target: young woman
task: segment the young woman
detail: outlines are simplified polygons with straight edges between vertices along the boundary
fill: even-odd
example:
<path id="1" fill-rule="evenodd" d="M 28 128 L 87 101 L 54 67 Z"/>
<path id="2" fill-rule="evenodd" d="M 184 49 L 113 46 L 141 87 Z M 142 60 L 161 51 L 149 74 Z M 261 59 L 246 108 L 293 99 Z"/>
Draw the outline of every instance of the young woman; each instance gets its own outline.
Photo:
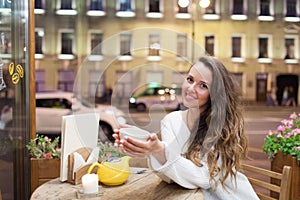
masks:
<path id="1" fill-rule="evenodd" d="M 240 108 L 240 94 L 231 76 L 221 62 L 212 57 L 201 57 L 190 69 L 182 87 L 182 93 L 183 103 L 188 109 L 184 111 L 175 111 L 168 114 L 161 122 L 161 140 L 154 134 L 149 137 L 148 141 L 144 142 L 127 137 L 123 140 L 119 141 L 118 130 L 114 136 L 116 139 L 116 144 L 121 146 L 123 152 L 131 156 L 138 157 L 148 156 L 149 160 L 149 165 L 163 180 L 168 182 L 173 181 L 182 186 L 189 189 L 202 188 L 205 200 L 210 199 L 226 199 L 230 200 L 235 199 L 259 199 L 253 189 L 246 176 L 239 172 L 241 160 L 246 157 L 247 151 L 247 140 L 244 130 L 244 123 Z"/>

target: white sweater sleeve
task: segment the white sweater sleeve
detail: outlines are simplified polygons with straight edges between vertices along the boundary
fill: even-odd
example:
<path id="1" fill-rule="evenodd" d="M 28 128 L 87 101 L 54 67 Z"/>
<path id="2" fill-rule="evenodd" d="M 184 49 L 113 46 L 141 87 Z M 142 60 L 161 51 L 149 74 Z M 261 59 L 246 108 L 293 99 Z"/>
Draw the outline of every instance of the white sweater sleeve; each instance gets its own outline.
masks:
<path id="1" fill-rule="evenodd" d="M 203 167 L 196 166 L 191 160 L 185 158 L 181 155 L 184 151 L 184 145 L 186 144 L 189 134 L 186 135 L 187 127 L 177 127 L 173 125 L 179 123 L 171 123 L 174 118 L 170 118 L 170 116 L 167 116 L 167 119 L 162 120 L 161 124 L 161 128 L 162 140 L 165 146 L 165 153 L 167 162 L 163 164 L 159 163 L 153 156 L 150 156 L 150 160 L 149 164 L 152 169 L 166 181 L 166 176 L 167 177 L 178 184 L 186 188 L 193 189 L 198 188 L 202 188 L 207 189 L 214 185 L 210 180 L 209 171 L 208 166 L 205 159 L 202 160 Z M 218 175 L 215 180 L 219 179 Z M 177 119 L 174 121 L 181 121 Z M 176 132 L 180 131 L 180 133 Z"/>

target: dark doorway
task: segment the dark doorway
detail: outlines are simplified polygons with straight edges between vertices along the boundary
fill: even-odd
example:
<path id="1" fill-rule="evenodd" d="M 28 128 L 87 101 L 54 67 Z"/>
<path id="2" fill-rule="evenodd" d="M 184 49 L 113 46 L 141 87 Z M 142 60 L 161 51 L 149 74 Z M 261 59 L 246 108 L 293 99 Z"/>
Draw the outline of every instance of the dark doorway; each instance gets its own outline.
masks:
<path id="1" fill-rule="evenodd" d="M 264 102 L 266 101 L 267 85 L 267 79 L 268 75 L 265 73 L 260 73 L 256 74 L 256 101 L 259 102 Z"/>
<path id="2" fill-rule="evenodd" d="M 287 87 L 292 86 L 295 95 L 296 105 L 298 105 L 298 95 L 299 79 L 298 75 L 286 74 L 281 75 L 277 76 L 276 80 L 277 84 L 277 94 L 276 94 L 279 105 L 281 105 L 282 101 L 283 93 L 284 88 Z"/>

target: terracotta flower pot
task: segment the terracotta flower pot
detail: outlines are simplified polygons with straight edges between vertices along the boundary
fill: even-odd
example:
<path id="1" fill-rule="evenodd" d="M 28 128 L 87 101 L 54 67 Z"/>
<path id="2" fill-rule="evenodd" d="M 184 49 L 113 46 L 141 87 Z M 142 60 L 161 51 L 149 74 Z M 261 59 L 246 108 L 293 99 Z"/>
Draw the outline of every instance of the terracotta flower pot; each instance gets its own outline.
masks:
<path id="1" fill-rule="evenodd" d="M 291 166 L 292 168 L 292 182 L 291 187 L 290 200 L 300 200 L 300 167 L 296 158 L 290 155 L 285 155 L 281 152 L 279 152 L 279 154 L 278 152 L 273 160 L 272 159 L 271 166 L 271 170 L 278 172 L 282 172 L 283 166 L 286 165 Z M 271 180 L 271 182 L 276 183 L 276 181 L 275 180 Z M 272 196 L 276 197 L 276 194 L 272 194 Z"/>
<path id="2" fill-rule="evenodd" d="M 30 162 L 31 164 L 31 193 L 40 185 L 54 178 L 56 178 L 60 176 L 60 159 L 39 159 L 31 158 Z"/>

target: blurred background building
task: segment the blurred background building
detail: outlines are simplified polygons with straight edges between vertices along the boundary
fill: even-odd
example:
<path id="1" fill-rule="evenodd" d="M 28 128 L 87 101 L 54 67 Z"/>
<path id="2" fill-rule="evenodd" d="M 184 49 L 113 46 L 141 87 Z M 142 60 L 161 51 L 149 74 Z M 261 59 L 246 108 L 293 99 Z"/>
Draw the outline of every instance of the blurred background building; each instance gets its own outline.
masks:
<path id="1" fill-rule="evenodd" d="M 156 81 L 163 84 L 181 84 L 178 74 L 186 72 L 190 63 L 205 53 L 215 56 L 222 60 L 230 72 L 234 74 L 242 88 L 244 100 L 254 102 L 264 102 L 268 90 L 277 90 L 277 98 L 280 102 L 284 86 L 293 86 L 296 93 L 296 102 L 298 98 L 300 69 L 299 64 L 299 25 L 300 17 L 299 0 L 258 0 L 254 1 L 240 0 L 201 0 L 200 3 L 208 3 L 206 8 L 200 7 L 199 1 L 173 0 L 147 0 L 143 1 L 127 0 L 106 1 L 102 0 L 60 0 L 54 1 L 36 0 L 35 3 L 36 91 L 56 89 L 72 91 L 75 79 L 80 80 L 80 91 L 83 96 L 100 98 L 105 94 L 106 88 L 115 88 L 122 93 L 124 97 L 129 97 L 139 81 Z M 172 68 L 171 72 L 167 70 L 163 65 Z M 145 66 L 139 70 L 132 70 L 140 66 Z"/>
<path id="2" fill-rule="evenodd" d="M 1 0 L 0 5 L 0 176 L 0 191 L 5 199 L 30 199 L 30 169 L 29 156 L 25 146 L 36 133 L 35 92 L 50 90 L 74 91 L 86 98 L 100 102 L 108 91 L 126 103 L 134 90 L 154 82 L 165 85 L 181 85 L 182 76 L 196 59 L 204 54 L 215 56 L 222 60 L 241 86 L 244 101 L 257 103 L 265 102 L 268 90 L 275 93 L 280 104 L 285 87 L 292 88 L 297 103 L 299 98 L 299 79 L 300 71 L 299 60 L 300 0 L 193 0 L 105 0 Z M 10 120 L 11 126 L 6 126 Z"/>

